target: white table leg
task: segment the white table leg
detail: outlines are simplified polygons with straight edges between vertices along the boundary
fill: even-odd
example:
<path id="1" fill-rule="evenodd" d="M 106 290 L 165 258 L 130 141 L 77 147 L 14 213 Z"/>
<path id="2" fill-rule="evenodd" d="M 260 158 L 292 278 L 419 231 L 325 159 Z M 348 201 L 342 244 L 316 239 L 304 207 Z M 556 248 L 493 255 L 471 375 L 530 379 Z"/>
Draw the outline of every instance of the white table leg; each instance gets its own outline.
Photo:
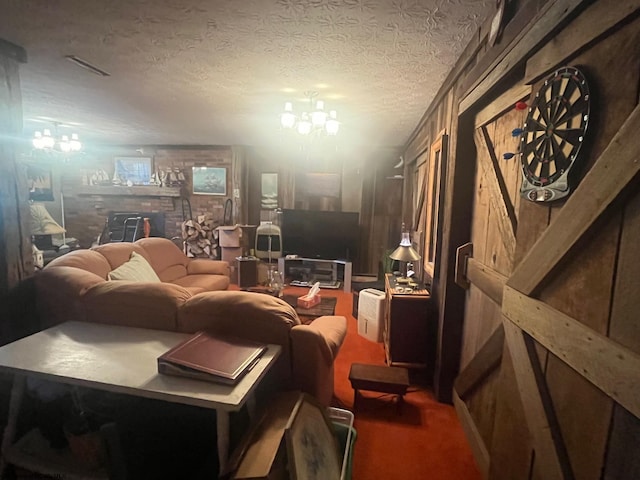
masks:
<path id="1" fill-rule="evenodd" d="M 6 427 L 3 434 L 1 446 L 0 469 L 0 478 L 3 478 L 7 464 L 5 455 L 7 451 L 13 443 L 16 431 L 17 422 L 21 405 L 25 387 L 25 377 L 21 375 L 14 375 L 11 392 L 7 423 Z"/>
<path id="2" fill-rule="evenodd" d="M 217 422 L 217 442 L 219 465 L 220 474 L 226 468 L 229 457 L 230 431 L 230 417 L 229 412 L 218 409 L 216 410 Z"/>

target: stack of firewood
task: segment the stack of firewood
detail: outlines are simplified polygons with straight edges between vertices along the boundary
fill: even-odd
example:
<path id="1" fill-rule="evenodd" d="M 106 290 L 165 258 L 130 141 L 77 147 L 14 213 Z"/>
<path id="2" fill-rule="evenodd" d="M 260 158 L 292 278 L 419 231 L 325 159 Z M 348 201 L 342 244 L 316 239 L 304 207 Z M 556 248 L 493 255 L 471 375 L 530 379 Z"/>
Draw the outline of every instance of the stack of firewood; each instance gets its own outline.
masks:
<path id="1" fill-rule="evenodd" d="M 194 220 L 188 220 L 182 223 L 182 237 L 184 241 L 185 253 L 188 257 L 216 258 L 217 254 L 216 250 L 217 246 L 217 233 L 216 228 L 218 225 L 210 215 L 200 215 Z"/>

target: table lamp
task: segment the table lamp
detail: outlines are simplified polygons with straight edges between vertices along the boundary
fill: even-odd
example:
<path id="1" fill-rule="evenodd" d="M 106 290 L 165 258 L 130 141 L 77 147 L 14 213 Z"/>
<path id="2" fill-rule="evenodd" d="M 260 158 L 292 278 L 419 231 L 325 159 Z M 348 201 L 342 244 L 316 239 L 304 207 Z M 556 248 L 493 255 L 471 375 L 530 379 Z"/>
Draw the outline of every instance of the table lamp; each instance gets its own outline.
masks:
<path id="1" fill-rule="evenodd" d="M 53 249 L 51 235 L 64 233 L 65 229 L 58 224 L 51 216 L 43 204 L 37 203 L 32 203 L 30 206 L 31 219 L 30 228 L 31 235 L 33 236 L 33 242 L 40 250 L 48 250 Z"/>
<path id="2" fill-rule="evenodd" d="M 413 247 L 409 236 L 409 232 L 406 232 L 403 224 L 401 241 L 399 245 L 389 256 L 389 258 L 399 261 L 401 265 L 401 273 L 402 277 L 397 280 L 401 283 L 408 283 L 407 272 L 407 263 L 419 260 L 421 257 Z"/>

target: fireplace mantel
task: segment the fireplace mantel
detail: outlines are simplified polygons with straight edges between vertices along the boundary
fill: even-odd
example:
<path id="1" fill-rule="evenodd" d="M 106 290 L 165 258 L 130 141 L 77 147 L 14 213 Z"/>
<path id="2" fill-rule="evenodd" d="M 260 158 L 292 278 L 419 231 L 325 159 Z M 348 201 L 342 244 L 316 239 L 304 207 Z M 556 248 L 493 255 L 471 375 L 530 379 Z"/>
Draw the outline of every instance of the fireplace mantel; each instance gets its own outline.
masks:
<path id="1" fill-rule="evenodd" d="M 81 186 L 65 186 L 64 191 L 64 195 L 80 195 L 84 196 L 88 195 L 105 196 L 103 195 L 124 196 L 168 197 L 180 197 L 180 187 L 140 186 L 89 186 L 83 185 Z"/>

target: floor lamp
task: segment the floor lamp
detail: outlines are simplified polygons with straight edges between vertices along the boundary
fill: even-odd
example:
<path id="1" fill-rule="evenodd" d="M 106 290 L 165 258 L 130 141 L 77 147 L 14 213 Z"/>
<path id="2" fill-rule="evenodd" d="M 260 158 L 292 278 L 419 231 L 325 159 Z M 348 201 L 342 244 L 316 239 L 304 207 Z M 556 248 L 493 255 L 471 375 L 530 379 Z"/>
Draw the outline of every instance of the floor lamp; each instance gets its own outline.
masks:
<path id="1" fill-rule="evenodd" d="M 66 232 L 65 219 L 64 198 L 63 193 L 61 188 L 60 193 L 61 218 L 62 225 L 62 229 L 63 243 L 58 247 L 58 251 L 62 250 L 66 250 L 70 249 L 69 245 L 66 244 Z"/>

